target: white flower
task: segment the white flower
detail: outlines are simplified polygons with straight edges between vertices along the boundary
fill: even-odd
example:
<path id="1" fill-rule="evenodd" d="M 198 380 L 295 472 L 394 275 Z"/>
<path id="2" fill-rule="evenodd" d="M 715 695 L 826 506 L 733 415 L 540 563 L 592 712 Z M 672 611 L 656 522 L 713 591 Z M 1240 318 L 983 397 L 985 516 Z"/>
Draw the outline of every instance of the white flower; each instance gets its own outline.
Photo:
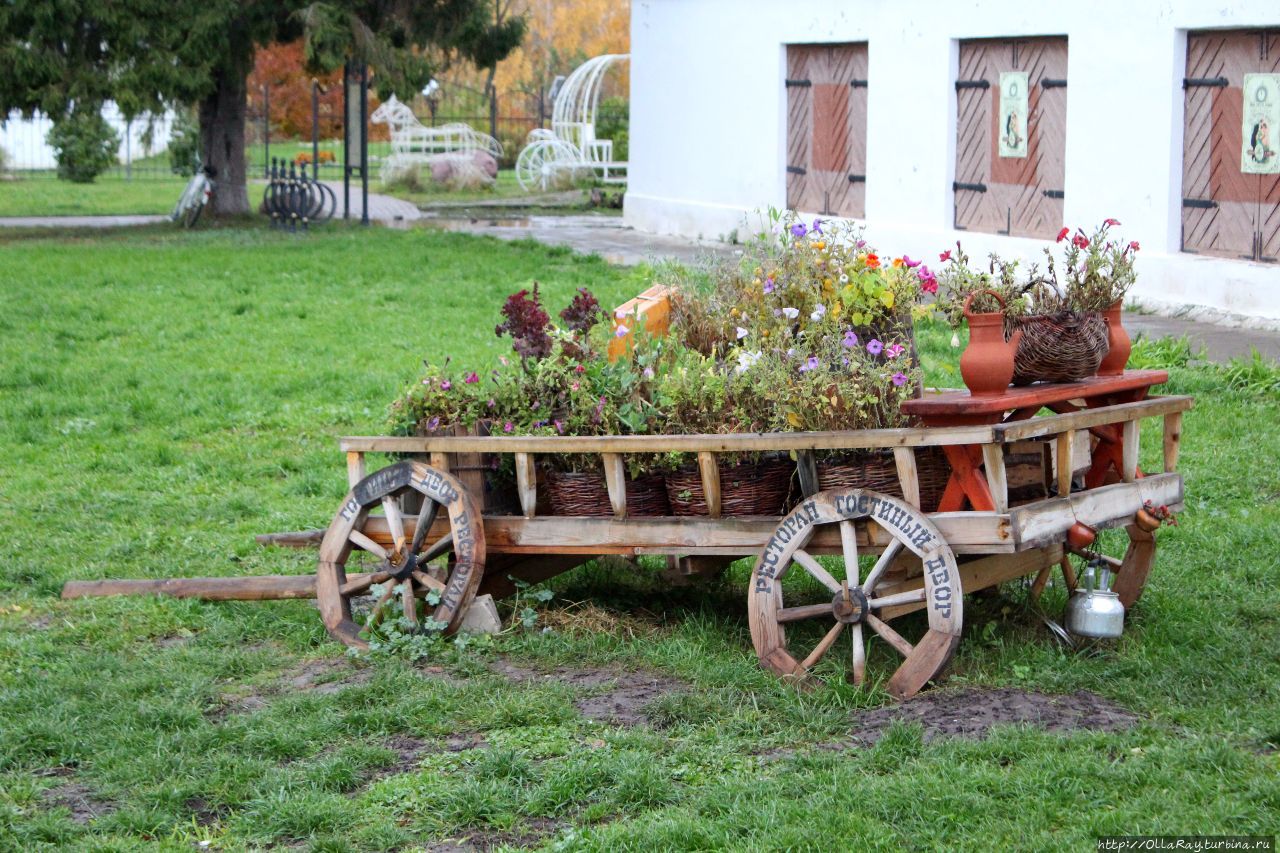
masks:
<path id="1" fill-rule="evenodd" d="M 734 371 L 741 374 L 752 367 L 762 357 L 762 352 L 758 350 L 750 352 L 744 350 L 739 353 L 738 358 L 738 364 Z"/>
<path id="2" fill-rule="evenodd" d="M 739 341 L 746 337 L 749 333 L 748 329 L 738 326 L 736 329 L 736 336 Z"/>
<path id="3" fill-rule="evenodd" d="M 786 307 L 782 309 L 783 314 L 789 319 L 793 319 L 797 318 L 799 314 L 799 310 L 795 308 L 791 307 Z"/>
<path id="4" fill-rule="evenodd" d="M 849 279 L 847 274 L 841 274 L 839 277 L 839 282 L 842 284 L 848 284 Z"/>
<path id="5" fill-rule="evenodd" d="M 820 321 L 825 314 L 827 309 L 824 304 L 819 304 L 816 308 L 810 315 L 810 319 L 815 322 Z"/>
<path id="6" fill-rule="evenodd" d="M 954 348 L 959 348 L 960 344 L 960 340 L 957 332 L 953 334 L 950 344 Z"/>

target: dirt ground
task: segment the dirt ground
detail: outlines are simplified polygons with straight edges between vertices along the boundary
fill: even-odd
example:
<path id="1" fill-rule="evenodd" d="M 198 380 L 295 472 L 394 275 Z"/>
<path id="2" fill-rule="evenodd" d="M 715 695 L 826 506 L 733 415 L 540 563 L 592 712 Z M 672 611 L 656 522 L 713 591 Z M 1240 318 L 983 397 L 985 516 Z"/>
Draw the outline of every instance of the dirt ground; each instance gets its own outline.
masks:
<path id="1" fill-rule="evenodd" d="M 574 702 L 581 714 L 589 720 L 627 726 L 645 725 L 651 721 L 645 709 L 660 698 L 688 691 L 689 687 L 684 681 L 657 673 L 640 671 L 629 672 L 614 668 L 580 668 L 562 667 L 548 671 L 538 671 L 517 665 L 505 660 L 498 660 L 491 669 L 515 682 L 554 681 L 588 693 Z"/>

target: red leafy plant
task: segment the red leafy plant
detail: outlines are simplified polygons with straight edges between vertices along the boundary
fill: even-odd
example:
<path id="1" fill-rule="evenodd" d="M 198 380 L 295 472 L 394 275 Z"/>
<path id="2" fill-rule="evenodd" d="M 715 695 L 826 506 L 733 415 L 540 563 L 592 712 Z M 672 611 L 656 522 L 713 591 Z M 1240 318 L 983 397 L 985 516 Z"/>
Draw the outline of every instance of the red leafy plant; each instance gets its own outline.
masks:
<path id="1" fill-rule="evenodd" d="M 541 303 L 536 281 L 531 292 L 527 289 L 522 289 L 508 297 L 501 310 L 504 321 L 495 327 L 495 334 L 499 336 L 508 335 L 512 338 L 513 348 L 523 359 L 543 359 L 551 352 L 552 342 L 549 330 L 550 318 Z"/>

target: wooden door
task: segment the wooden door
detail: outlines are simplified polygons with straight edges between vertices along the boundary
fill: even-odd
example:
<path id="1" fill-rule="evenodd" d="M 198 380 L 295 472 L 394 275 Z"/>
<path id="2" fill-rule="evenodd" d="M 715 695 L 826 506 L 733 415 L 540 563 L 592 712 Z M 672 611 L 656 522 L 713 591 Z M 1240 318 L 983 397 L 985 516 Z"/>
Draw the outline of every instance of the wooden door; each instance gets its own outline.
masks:
<path id="1" fill-rule="evenodd" d="M 865 217 L 865 179 L 867 103 L 867 47 L 865 43 L 825 45 L 787 45 L 787 74 L 785 82 L 788 109 L 786 178 L 788 207 L 795 210 L 812 211 L 831 216 Z"/>
<path id="2" fill-rule="evenodd" d="M 1182 250 L 1189 252 L 1273 262 L 1280 256 L 1280 175 L 1246 174 L 1240 169 L 1243 140 L 1243 76 L 1250 73 L 1280 73 L 1280 31 L 1239 30 L 1192 33 L 1188 35 L 1186 73 L 1184 80 L 1184 146 L 1182 220 Z"/>
<path id="3" fill-rule="evenodd" d="M 1063 36 L 1026 39 L 996 39 L 961 42 L 957 83 L 957 134 L 955 192 L 955 228 L 1028 237 L 1053 238 L 1062 226 L 1065 173 L 1067 39 Z M 998 154 L 1000 74 L 1007 71 L 1026 71 L 1028 79 L 1027 157 L 1002 157 Z"/>

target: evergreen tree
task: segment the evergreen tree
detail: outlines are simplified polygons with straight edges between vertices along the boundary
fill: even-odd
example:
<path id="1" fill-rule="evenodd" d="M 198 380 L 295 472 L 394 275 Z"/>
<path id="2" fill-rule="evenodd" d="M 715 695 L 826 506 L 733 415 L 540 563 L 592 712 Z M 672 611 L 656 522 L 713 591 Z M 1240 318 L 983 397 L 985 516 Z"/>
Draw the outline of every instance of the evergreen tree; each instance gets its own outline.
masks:
<path id="1" fill-rule="evenodd" d="M 495 22 L 491 0 L 337 0 L 307 3 L 294 0 L 75 0 L 10 0 L 0 4 L 0 68 L 0 116 L 16 109 L 28 115 L 39 109 L 57 121 L 83 106 L 114 99 L 126 117 L 162 112 L 169 103 L 190 103 L 198 106 L 201 158 L 217 170 L 216 214 L 248 213 L 245 160 L 246 83 L 257 47 L 303 38 L 308 72 L 327 73 L 350 59 L 371 64 L 378 94 L 408 97 L 422 89 L 435 73 L 457 59 L 488 68 L 516 48 L 524 34 L 524 20 L 517 17 Z"/>

